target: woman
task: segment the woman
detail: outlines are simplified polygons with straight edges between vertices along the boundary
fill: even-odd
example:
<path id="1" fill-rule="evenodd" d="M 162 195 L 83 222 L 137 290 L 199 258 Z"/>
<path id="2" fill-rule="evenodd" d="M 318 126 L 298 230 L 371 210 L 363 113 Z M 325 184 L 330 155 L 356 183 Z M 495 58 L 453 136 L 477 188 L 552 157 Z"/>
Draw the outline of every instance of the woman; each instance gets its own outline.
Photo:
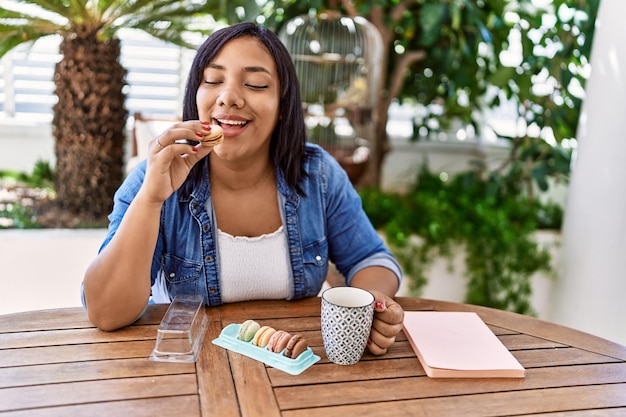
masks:
<path id="1" fill-rule="evenodd" d="M 102 330 L 113 330 L 130 324 L 140 316 L 150 299 L 167 302 L 179 293 L 203 294 L 208 305 L 254 299 L 294 299 L 317 296 L 325 279 L 330 260 L 346 278 L 347 285 L 362 287 L 376 295 L 376 313 L 368 347 L 373 354 L 384 354 L 402 327 L 403 310 L 393 299 L 401 278 L 400 268 L 374 230 L 362 209 L 360 200 L 344 171 L 330 155 L 317 146 L 307 143 L 298 83 L 290 56 L 275 33 L 251 23 L 243 23 L 216 31 L 200 48 L 191 68 L 184 99 L 183 122 L 176 124 L 156 138 L 147 159 L 132 172 L 116 194 L 108 234 L 98 255 L 87 269 L 83 283 L 84 301 L 90 320 Z M 225 140 L 214 147 L 174 143 L 182 139 L 196 139 L 211 131 L 211 125 L 221 125 Z"/>

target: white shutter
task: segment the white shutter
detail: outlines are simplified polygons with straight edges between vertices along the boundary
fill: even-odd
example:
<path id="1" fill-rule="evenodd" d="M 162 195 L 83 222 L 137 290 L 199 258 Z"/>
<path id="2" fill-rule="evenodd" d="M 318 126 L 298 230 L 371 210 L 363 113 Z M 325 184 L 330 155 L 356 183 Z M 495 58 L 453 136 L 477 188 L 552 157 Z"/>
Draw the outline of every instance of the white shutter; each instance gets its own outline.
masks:
<path id="1" fill-rule="evenodd" d="M 135 112 L 153 116 L 161 115 L 170 117 L 180 115 L 182 98 L 187 68 L 185 64 L 189 52 L 136 31 L 127 31 L 120 35 L 122 40 L 121 62 L 128 72 L 126 78 L 128 84 L 126 106 L 130 116 Z M 35 122 L 49 122 L 52 118 L 52 108 L 57 99 L 54 93 L 53 74 L 55 65 L 61 58 L 59 51 L 60 36 L 51 36 L 39 39 L 33 44 L 24 44 L 17 47 L 0 60 L 0 119 L 11 119 Z"/>

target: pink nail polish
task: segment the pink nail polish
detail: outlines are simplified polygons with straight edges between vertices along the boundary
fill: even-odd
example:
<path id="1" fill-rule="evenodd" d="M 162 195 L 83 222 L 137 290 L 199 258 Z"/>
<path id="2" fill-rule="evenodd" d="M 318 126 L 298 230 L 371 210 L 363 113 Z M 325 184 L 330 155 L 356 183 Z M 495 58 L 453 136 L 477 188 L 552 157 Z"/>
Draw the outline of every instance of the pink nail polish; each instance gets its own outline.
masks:
<path id="1" fill-rule="evenodd" d="M 378 300 L 375 304 L 375 308 L 378 309 L 384 309 L 385 306 L 383 302 L 379 301 Z"/>

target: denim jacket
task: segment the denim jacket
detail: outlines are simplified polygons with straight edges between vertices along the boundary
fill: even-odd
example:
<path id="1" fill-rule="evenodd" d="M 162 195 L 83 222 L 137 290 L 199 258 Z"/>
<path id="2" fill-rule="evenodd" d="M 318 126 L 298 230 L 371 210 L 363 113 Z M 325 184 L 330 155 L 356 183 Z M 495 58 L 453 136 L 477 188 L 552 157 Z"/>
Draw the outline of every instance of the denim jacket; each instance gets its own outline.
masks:
<path id="1" fill-rule="evenodd" d="M 290 299 L 317 296 L 326 277 L 330 260 L 345 278 L 348 285 L 356 272 L 367 266 L 383 266 L 393 271 L 400 281 L 402 274 L 399 265 L 384 244 L 362 209 L 361 201 L 346 173 L 333 157 L 317 145 L 307 143 L 304 161 L 306 175 L 301 184 L 303 196 L 288 186 L 280 169 L 275 170 L 282 219 L 287 234 L 292 280 Z M 205 164 L 203 180 L 187 196 L 179 189 L 165 201 L 161 211 L 160 228 L 151 268 L 151 278 L 153 286 L 159 274 L 163 272 L 170 297 L 183 293 L 204 295 L 206 305 L 221 305 L 219 252 L 210 188 L 208 158 L 198 163 Z M 107 245 L 115 233 L 129 205 L 139 190 L 145 175 L 147 161 L 143 161 L 127 178 L 115 194 L 113 210 L 109 216 L 110 223 L 108 233 L 100 250 Z"/>

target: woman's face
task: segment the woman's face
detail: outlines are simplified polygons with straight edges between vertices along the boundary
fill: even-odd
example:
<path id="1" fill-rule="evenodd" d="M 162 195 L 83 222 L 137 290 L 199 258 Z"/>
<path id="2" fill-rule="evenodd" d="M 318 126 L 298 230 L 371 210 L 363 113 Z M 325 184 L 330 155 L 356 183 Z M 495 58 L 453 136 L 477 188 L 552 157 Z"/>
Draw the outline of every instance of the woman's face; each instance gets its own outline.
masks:
<path id="1" fill-rule="evenodd" d="M 221 158 L 232 161 L 236 161 L 252 157 L 268 156 L 271 137 L 279 116 L 279 103 L 280 89 L 279 80 L 274 60 L 263 44 L 253 37 L 245 37 L 232 40 L 227 43 L 204 70 L 204 75 L 196 94 L 196 100 L 200 120 L 218 124 L 222 127 L 225 140 L 212 151 Z"/>

